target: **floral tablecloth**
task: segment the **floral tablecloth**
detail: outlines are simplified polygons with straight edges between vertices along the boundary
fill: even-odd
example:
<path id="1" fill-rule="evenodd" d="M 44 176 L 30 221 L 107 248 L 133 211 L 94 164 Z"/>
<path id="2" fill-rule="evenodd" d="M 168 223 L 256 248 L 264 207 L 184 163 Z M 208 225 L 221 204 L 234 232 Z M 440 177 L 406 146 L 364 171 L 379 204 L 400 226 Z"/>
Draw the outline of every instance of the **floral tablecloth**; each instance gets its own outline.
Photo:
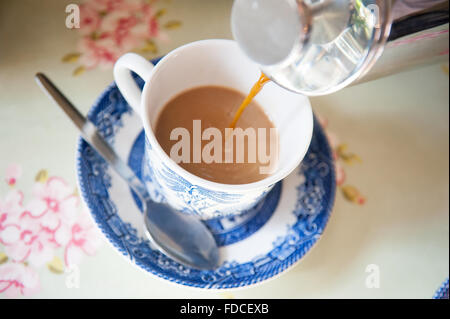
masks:
<path id="1" fill-rule="evenodd" d="M 24 0 L 0 2 L 0 172 L 0 297 L 57 297 L 242 298 L 352 298 L 395 298 L 399 297 L 430 298 L 448 275 L 449 155 L 448 63 L 429 66 L 342 90 L 332 95 L 311 99 L 315 111 L 326 130 L 334 151 L 339 190 L 331 220 L 320 242 L 298 265 L 281 277 L 254 287 L 230 292 L 203 291 L 177 286 L 152 277 L 132 266 L 110 246 L 92 222 L 76 188 L 75 149 L 78 133 L 61 112 L 40 92 L 32 77 L 39 71 L 47 73 L 83 112 L 87 112 L 95 99 L 112 80 L 112 64 L 122 54 L 131 50 L 153 59 L 184 43 L 207 38 L 231 38 L 229 18 L 232 1 L 182 0 L 126 0 L 42 1 Z M 79 4 L 81 28 L 71 28 L 78 22 L 71 18 L 71 4 Z M 366 283 L 372 269 L 379 271 L 379 284 L 374 287 Z"/>

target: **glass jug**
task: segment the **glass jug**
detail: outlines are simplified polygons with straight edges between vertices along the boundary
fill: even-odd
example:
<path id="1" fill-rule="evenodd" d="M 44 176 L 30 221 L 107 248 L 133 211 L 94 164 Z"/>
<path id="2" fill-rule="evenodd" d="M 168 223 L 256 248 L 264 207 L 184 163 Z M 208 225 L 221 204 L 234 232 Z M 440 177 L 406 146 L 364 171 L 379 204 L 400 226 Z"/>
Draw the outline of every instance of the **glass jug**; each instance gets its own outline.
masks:
<path id="1" fill-rule="evenodd" d="M 250 58 L 260 65 L 261 70 L 276 83 L 287 89 L 310 96 L 329 94 L 346 86 L 365 74 L 373 65 L 381 54 L 390 31 L 391 23 L 391 0 L 235 0 L 232 9 L 231 23 L 233 35 L 241 48 Z"/>

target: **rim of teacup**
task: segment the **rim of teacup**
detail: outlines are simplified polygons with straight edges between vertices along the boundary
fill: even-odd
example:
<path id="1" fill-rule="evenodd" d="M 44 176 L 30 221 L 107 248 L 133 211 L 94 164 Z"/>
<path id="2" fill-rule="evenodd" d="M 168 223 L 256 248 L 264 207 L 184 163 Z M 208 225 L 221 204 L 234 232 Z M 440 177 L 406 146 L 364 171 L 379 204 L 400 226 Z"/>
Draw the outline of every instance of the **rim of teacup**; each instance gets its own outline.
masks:
<path id="1" fill-rule="evenodd" d="M 309 126 L 306 130 L 307 134 L 305 137 L 306 141 L 305 146 L 297 155 L 297 159 L 290 161 L 290 166 L 280 167 L 272 174 L 261 180 L 255 182 L 243 184 L 229 184 L 214 182 L 200 177 L 191 173 L 177 164 L 162 148 L 157 140 L 150 122 L 148 114 L 149 110 L 146 106 L 151 84 L 151 79 L 164 64 L 169 62 L 170 58 L 189 48 L 221 44 L 237 46 L 237 44 L 234 40 L 220 39 L 208 39 L 193 42 L 183 45 L 173 50 L 163 57 L 155 66 L 148 79 L 143 79 L 145 82 L 142 92 L 141 102 L 142 120 L 145 131 L 145 135 L 154 149 L 157 153 L 159 158 L 173 171 L 195 185 L 198 185 L 210 189 L 220 191 L 229 191 L 234 193 L 239 192 L 265 188 L 275 184 L 287 176 L 300 164 L 309 148 L 313 132 L 313 115 L 309 99 L 306 96 L 308 122 Z"/>

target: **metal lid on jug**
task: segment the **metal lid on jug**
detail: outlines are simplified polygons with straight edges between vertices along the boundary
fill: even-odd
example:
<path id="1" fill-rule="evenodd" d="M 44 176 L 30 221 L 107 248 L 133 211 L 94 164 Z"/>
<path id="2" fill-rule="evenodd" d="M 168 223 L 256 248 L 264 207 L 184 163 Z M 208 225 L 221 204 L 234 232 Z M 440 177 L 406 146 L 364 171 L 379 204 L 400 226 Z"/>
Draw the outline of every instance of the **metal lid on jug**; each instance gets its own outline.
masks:
<path id="1" fill-rule="evenodd" d="M 354 81 L 371 67 L 381 53 L 390 29 L 390 13 L 391 1 L 387 0 L 235 0 L 232 11 L 232 31 L 236 40 L 244 52 L 253 60 L 260 65 L 263 72 L 278 84 L 290 90 L 308 95 L 321 95 L 334 92 Z"/>

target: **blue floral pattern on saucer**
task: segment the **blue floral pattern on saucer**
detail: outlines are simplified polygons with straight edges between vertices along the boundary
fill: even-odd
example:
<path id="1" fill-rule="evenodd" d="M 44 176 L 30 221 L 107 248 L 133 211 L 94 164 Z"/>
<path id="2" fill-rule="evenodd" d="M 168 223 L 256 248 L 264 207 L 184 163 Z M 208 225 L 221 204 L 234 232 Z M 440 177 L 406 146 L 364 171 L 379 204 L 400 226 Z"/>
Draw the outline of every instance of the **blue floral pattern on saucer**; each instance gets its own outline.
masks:
<path id="1" fill-rule="evenodd" d="M 299 261 L 310 249 L 322 234 L 330 216 L 334 201 L 336 185 L 332 153 L 325 135 L 319 124 L 315 119 L 313 136 L 309 150 L 300 166 L 282 182 L 278 183 L 252 211 L 237 217 L 212 220 L 207 224 L 213 232 L 219 245 L 222 258 L 221 266 L 213 271 L 198 270 L 179 264 L 159 252 L 145 237 L 142 231 L 140 205 L 127 186 L 92 148 L 80 138 L 77 153 L 78 184 L 83 198 L 90 209 L 92 215 L 100 229 L 117 250 L 142 269 L 161 278 L 180 284 L 193 287 L 219 289 L 243 287 L 264 281 L 281 273 Z M 138 176 L 142 176 L 143 146 L 144 138 L 138 117 L 131 110 L 113 82 L 103 93 L 90 111 L 88 116 L 99 129 L 100 133 L 114 146 L 136 172 Z M 146 181 L 155 199 L 164 200 L 158 186 L 150 181 Z M 136 80 L 142 87 L 142 81 Z"/>
<path id="2" fill-rule="evenodd" d="M 449 279 L 447 278 L 441 285 L 437 291 L 435 293 L 433 297 L 433 299 L 449 299 Z"/>

